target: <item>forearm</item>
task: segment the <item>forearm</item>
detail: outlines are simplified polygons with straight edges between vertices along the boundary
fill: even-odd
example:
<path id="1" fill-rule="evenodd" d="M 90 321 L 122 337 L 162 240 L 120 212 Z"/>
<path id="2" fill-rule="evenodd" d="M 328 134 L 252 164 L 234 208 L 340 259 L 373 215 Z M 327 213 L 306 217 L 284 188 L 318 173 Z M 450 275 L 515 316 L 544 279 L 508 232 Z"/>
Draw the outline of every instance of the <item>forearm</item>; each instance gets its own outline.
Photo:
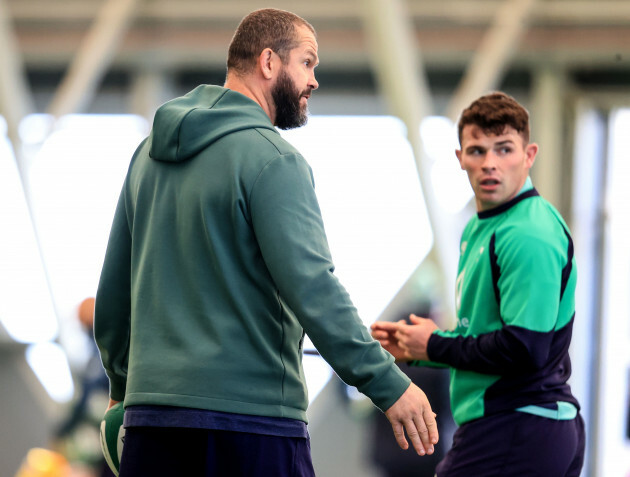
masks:
<path id="1" fill-rule="evenodd" d="M 505 326 L 499 330 L 474 337 L 452 336 L 445 334 L 434 334 L 429 341 L 428 352 L 431 361 L 445 364 L 454 368 L 486 374 L 494 374 L 501 375 L 522 373 L 540 368 L 547 361 L 552 334 L 534 331 L 514 326 Z"/>

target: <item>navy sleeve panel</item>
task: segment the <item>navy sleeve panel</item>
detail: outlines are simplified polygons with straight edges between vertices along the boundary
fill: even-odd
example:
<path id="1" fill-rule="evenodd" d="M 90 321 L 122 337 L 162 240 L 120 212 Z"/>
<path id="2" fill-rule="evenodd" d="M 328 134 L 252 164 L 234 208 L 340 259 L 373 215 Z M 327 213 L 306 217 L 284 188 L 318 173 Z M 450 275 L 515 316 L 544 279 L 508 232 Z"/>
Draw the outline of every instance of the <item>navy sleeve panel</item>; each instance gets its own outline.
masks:
<path id="1" fill-rule="evenodd" d="M 495 297 L 497 304 L 500 309 L 501 302 L 501 298 L 498 283 L 501 271 L 499 266 L 497 262 L 496 247 L 496 234 L 493 233 L 490 239 L 489 248 L 489 253 L 491 269 L 492 277 L 493 289 Z M 501 323 L 504 323 L 500 316 Z"/>
<path id="2" fill-rule="evenodd" d="M 563 230 L 568 242 L 567 251 L 567 255 L 568 259 L 566 264 L 562 271 L 562 282 L 561 286 L 560 299 L 563 299 L 565 291 L 570 278 L 573 271 L 574 251 L 574 247 L 572 238 L 567 229 L 563 225 L 562 227 Z"/>
<path id="3" fill-rule="evenodd" d="M 573 395 L 567 382 L 571 374 L 571 363 L 568 351 L 571 340 L 574 319 L 572 318 L 567 325 L 555 332 L 549 348 L 549 358 L 543 365 L 533 370 L 518 369 L 502 375 L 500 379 L 486 389 L 484 397 L 485 415 L 533 404 L 540 404 L 559 401 L 572 402 L 579 410 L 580 404 Z"/>
<path id="4" fill-rule="evenodd" d="M 496 331 L 476 336 L 461 336 L 446 337 L 436 333 L 431 336 L 428 347 L 429 358 L 433 361 L 437 361 L 458 369 L 473 371 L 485 374 L 504 375 L 536 370 L 544 366 L 549 356 L 550 347 L 554 334 L 553 332 L 538 332 L 515 326 L 507 325 Z"/>

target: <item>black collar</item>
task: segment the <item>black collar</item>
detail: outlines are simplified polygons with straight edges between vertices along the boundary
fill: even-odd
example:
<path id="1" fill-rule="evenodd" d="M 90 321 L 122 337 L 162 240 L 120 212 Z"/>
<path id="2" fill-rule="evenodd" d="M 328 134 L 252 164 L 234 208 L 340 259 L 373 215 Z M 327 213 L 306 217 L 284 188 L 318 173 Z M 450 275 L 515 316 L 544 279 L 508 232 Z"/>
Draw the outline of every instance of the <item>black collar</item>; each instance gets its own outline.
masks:
<path id="1" fill-rule="evenodd" d="M 493 217 L 502 213 L 509 209 L 521 201 L 528 198 L 540 195 L 536 189 L 534 187 L 523 193 L 518 195 L 509 201 L 502 204 L 494 208 L 483 211 L 477 213 L 479 219 L 484 219 L 488 218 Z"/>

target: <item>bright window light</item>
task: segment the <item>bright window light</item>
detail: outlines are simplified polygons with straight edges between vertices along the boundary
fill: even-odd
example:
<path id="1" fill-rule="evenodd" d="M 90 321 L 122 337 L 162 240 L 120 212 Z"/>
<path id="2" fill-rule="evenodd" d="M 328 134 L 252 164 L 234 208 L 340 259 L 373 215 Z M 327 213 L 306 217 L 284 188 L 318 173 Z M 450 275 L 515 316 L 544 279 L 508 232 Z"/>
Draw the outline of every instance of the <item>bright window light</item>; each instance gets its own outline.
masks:
<path id="1" fill-rule="evenodd" d="M 62 320 L 76 320 L 76 307 L 85 298 L 95 295 L 115 208 L 125 175 L 134 151 L 147 132 L 147 124 L 141 117 L 128 115 L 68 115 L 59 120 L 53 133 L 45 140 L 34 159 L 29 172 L 29 179 L 34 215 L 56 305 Z M 46 117 L 38 115 L 23 121 L 21 134 L 36 141 L 48 126 Z"/>
<path id="2" fill-rule="evenodd" d="M 630 462 L 630 444 L 628 424 L 630 389 L 630 300 L 627 295 L 630 288 L 630 249 L 627 244 L 630 233 L 630 187 L 630 164 L 628 160 L 630 120 L 630 109 L 619 109 L 610 115 L 609 166 L 605 211 L 607 220 L 605 232 L 604 259 L 603 309 L 601 315 L 601 384 L 599 392 L 599 416 L 600 422 L 598 446 L 598 475 L 615 476 L 627 475 L 630 466 L 621 464 Z"/>
<path id="3" fill-rule="evenodd" d="M 333 375 L 331 367 L 322 359 L 318 356 L 305 354 L 303 357 L 303 367 L 306 380 L 309 397 L 309 402 L 312 402 L 320 393 Z"/>
<path id="4" fill-rule="evenodd" d="M 441 161 L 458 162 L 454 151 L 459 148 L 456 127 L 449 118 L 441 116 L 430 116 L 423 119 L 420 125 L 420 134 L 424 149 L 428 156 L 435 161 Z"/>
<path id="5" fill-rule="evenodd" d="M 473 196 L 473 192 L 465 172 L 461 170 L 455 152 L 459 147 L 456 127 L 447 117 L 433 116 L 424 119 L 420 126 L 420 134 L 424 149 L 428 157 L 432 161 L 431 176 L 435 197 L 438 203 L 446 212 L 455 214 L 459 212 L 469 203 Z"/>
<path id="6" fill-rule="evenodd" d="M 2 231 L 0 235 L 0 321 L 10 337 L 19 342 L 30 343 L 53 340 L 58 334 L 58 324 L 30 213 L 27 204 L 20 176 L 12 149 L 4 132 L 0 136 L 0 226 Z"/>
<path id="7" fill-rule="evenodd" d="M 19 133 L 22 143 L 26 145 L 41 144 L 46 140 L 51 130 L 54 126 L 54 117 L 48 114 L 31 114 L 23 119 L 20 123 L 19 128 Z"/>
<path id="8" fill-rule="evenodd" d="M 364 323 L 368 325 L 375 321 L 428 253 L 432 244 L 433 237 L 424 203 L 412 149 L 407 140 L 404 124 L 398 118 L 382 116 L 316 116 L 310 118 L 307 126 L 282 133 L 304 156 L 313 169 L 315 187 L 322 213 L 337 275 L 348 291 Z"/>
<path id="9" fill-rule="evenodd" d="M 51 398 L 58 402 L 69 402 L 73 397 L 74 391 L 74 387 L 69 365 L 64 350 L 58 345 L 51 342 L 30 345 L 26 351 L 26 358 L 27 362 Z"/>

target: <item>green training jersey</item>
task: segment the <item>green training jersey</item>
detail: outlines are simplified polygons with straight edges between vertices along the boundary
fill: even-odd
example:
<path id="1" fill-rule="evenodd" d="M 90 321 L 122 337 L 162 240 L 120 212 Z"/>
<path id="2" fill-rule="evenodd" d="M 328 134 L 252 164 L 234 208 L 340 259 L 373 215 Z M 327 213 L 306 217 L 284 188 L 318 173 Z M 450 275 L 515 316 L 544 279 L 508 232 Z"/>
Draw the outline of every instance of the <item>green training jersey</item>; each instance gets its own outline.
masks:
<path id="1" fill-rule="evenodd" d="M 567 225 L 556 209 L 539 195 L 528 178 L 525 186 L 518 196 L 496 208 L 478 213 L 468 223 L 462 235 L 456 290 L 457 325 L 453 331 L 436 331 L 428 342 L 428 354 L 431 361 L 448 365 L 451 369 L 451 405 L 455 421 L 460 424 L 491 414 L 525 406 L 560 401 L 570 402 L 580 408 L 567 383 L 572 370 L 568 353 L 575 311 L 574 298 L 577 275 L 572 241 Z"/>

